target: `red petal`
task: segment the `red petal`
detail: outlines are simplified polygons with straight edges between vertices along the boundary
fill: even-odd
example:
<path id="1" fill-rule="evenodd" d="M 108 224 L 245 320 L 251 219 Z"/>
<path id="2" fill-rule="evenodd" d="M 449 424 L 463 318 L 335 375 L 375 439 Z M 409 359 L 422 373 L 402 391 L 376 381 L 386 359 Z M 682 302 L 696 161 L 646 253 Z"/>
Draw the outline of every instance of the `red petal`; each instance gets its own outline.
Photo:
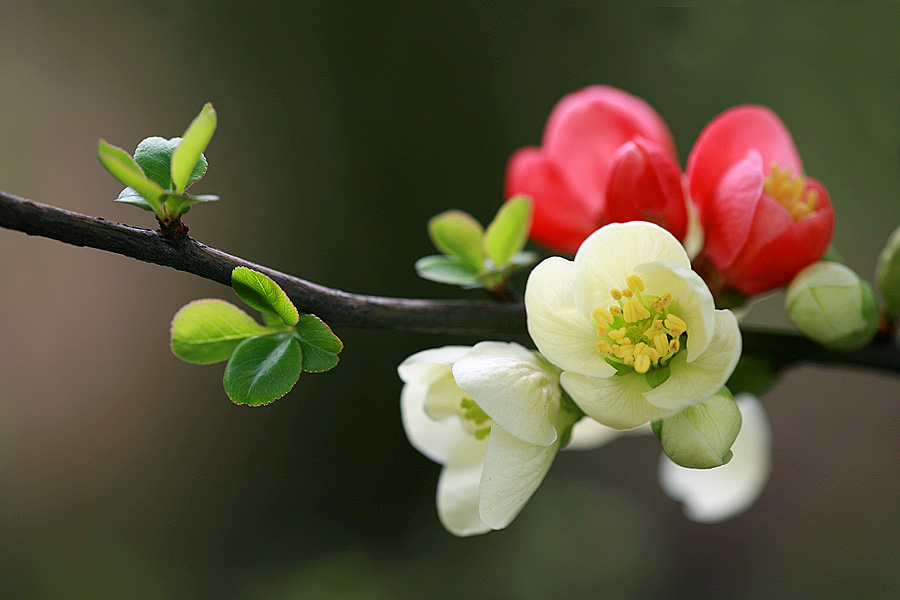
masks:
<path id="1" fill-rule="evenodd" d="M 543 140 L 543 146 L 565 172 L 571 188 L 584 197 L 600 196 L 612 156 L 626 142 L 638 136 L 642 136 L 662 146 L 674 157 L 674 143 L 666 125 L 655 111 L 644 101 L 623 91 L 605 86 L 592 86 L 566 96 L 553 109 L 546 125 Z"/>
<path id="2" fill-rule="evenodd" d="M 670 156 L 659 146 L 640 137 L 638 142 L 628 142 L 621 147 L 612 158 L 605 188 L 608 219 L 613 222 L 625 222 L 637 220 L 649 221 L 663 226 L 680 240 L 685 238 L 687 226 L 687 216 L 681 182 L 681 171 Z"/>
<path id="3" fill-rule="evenodd" d="M 512 155 L 507 166 L 505 186 L 505 195 L 507 199 L 520 194 L 531 196 L 533 205 L 533 215 L 530 238 L 537 243 L 553 251 L 574 254 L 581 242 L 600 225 L 597 207 L 590 207 L 580 198 L 572 193 L 556 163 L 539 148 L 527 147 L 519 150 Z"/>
<path id="4" fill-rule="evenodd" d="M 750 150 L 745 157 L 737 162 L 723 175 L 714 195 L 702 215 L 705 232 L 705 243 L 703 252 L 708 255 L 715 267 L 722 272 L 732 265 L 748 242 L 764 186 L 764 178 L 761 155 L 754 150 Z"/>
<path id="5" fill-rule="evenodd" d="M 772 162 L 777 162 L 781 168 L 790 168 L 794 175 L 802 175 L 802 163 L 789 132 L 777 115 L 768 108 L 754 105 L 744 105 L 727 110 L 712 120 L 703 130 L 694 145 L 688 159 L 687 172 L 690 182 L 690 191 L 693 202 L 699 207 L 702 213 L 714 194 L 721 178 L 734 162 L 745 156 L 748 150 L 756 149 L 762 157 L 764 172 L 768 173 Z"/>
<path id="6" fill-rule="evenodd" d="M 754 240 L 748 243 L 745 252 L 725 274 L 727 282 L 747 296 L 754 295 L 787 285 L 799 271 L 822 257 L 831 241 L 834 227 L 834 213 L 827 192 L 820 182 L 809 178 L 806 184 L 819 192 L 818 210 L 813 216 L 793 222 L 787 210 L 774 200 L 765 196 L 760 204 L 767 208 L 760 211 L 755 221 L 759 224 L 760 234 L 754 233 Z M 776 235 L 766 239 L 763 234 L 764 226 L 774 220 L 777 213 L 787 216 L 791 223 Z"/>

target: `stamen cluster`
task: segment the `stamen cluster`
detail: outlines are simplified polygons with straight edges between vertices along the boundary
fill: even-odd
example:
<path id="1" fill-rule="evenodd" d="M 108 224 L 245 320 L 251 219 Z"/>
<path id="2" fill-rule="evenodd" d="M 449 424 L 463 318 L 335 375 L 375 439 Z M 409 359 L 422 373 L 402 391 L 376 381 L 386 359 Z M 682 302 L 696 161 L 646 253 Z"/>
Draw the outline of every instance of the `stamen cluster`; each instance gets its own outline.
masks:
<path id="1" fill-rule="evenodd" d="M 597 345 L 599 352 L 605 355 L 607 362 L 630 366 L 638 373 L 647 373 L 650 369 L 662 366 L 682 348 L 681 336 L 686 334 L 687 327 L 684 321 L 669 310 L 673 295 L 667 292 L 660 297 L 644 293 L 645 287 L 643 282 L 637 275 L 631 275 L 626 280 L 627 287 L 621 290 L 613 288 L 609 293 L 616 302 L 608 308 L 599 307 L 593 311 L 593 317 L 597 324 L 597 332 L 601 339 Z"/>
<path id="2" fill-rule="evenodd" d="M 795 222 L 814 215 L 819 199 L 819 194 L 817 190 L 807 188 L 806 178 L 801 176 L 793 177 L 790 168 L 782 169 L 778 167 L 777 163 L 772 162 L 771 171 L 765 179 L 764 192 L 777 201 L 788 210 Z"/>

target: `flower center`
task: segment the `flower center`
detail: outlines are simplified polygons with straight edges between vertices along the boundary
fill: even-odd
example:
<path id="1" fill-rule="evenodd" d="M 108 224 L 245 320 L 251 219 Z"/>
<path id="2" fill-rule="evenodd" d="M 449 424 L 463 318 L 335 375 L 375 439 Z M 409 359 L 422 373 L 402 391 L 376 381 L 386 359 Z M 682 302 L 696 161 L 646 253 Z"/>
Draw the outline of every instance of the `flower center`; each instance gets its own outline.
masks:
<path id="1" fill-rule="evenodd" d="M 460 403 L 461 415 L 464 425 L 469 432 L 473 434 L 476 439 L 481 440 L 485 439 L 490 433 L 492 424 L 492 420 L 480 407 L 472 398 L 464 397 Z"/>
<path id="2" fill-rule="evenodd" d="M 770 174 L 765 178 L 764 191 L 788 210 L 795 222 L 814 215 L 819 198 L 819 192 L 814 189 L 809 189 L 806 183 L 806 178 L 801 176 L 793 177 L 790 169 L 780 169 L 777 164 L 773 161 Z"/>
<path id="3" fill-rule="evenodd" d="M 684 344 L 687 340 L 687 326 L 683 320 L 669 310 L 672 299 L 670 292 L 659 297 L 644 293 L 644 283 L 637 275 L 631 275 L 626 279 L 627 287 L 621 290 L 613 289 L 610 293 L 616 303 L 606 308 L 601 307 L 594 310 L 593 315 L 598 327 L 597 332 L 600 338 L 598 349 L 608 362 L 631 366 L 639 373 L 647 373 L 650 369 L 665 366 L 669 359 L 680 351 L 683 345 L 681 337 L 685 335 Z"/>

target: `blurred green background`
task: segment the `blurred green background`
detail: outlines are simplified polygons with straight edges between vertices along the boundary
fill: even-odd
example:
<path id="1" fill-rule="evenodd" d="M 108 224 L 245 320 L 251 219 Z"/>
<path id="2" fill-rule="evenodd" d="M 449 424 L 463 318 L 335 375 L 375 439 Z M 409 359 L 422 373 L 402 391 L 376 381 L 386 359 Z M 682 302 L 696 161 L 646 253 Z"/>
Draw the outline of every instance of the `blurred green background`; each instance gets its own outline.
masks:
<path id="1" fill-rule="evenodd" d="M 187 274 L 0 229 L 0 586 L 2 598 L 448 598 L 896 598 L 900 593 L 900 435 L 900 379 L 872 372 L 804 367 L 786 373 L 764 400 L 774 427 L 774 470 L 769 487 L 748 513 L 715 527 L 690 523 L 657 484 L 658 444 L 651 438 L 625 438 L 594 452 L 561 454 L 544 484 L 511 528 L 477 538 L 458 540 L 440 528 L 433 501 L 439 468 L 408 446 L 399 421 L 397 363 L 416 350 L 477 339 L 337 329 L 347 346 L 337 370 L 303 377 L 293 392 L 267 408 L 236 407 L 221 389 L 222 368 L 181 364 L 168 350 L 168 321 L 182 304 L 199 297 L 233 298 L 231 290 Z M 219 129 L 207 153 L 210 172 L 192 191 L 221 194 L 222 203 L 198 207 L 186 219 L 193 235 L 205 244 L 320 283 L 354 292 L 415 297 L 474 297 L 415 277 L 413 261 L 432 251 L 423 224 L 444 208 L 462 208 L 487 221 L 501 202 L 505 161 L 517 147 L 538 143 L 548 111 L 564 94 L 595 82 L 619 86 L 648 100 L 670 124 L 683 160 L 705 122 L 732 105 L 751 102 L 769 105 L 787 122 L 810 174 L 827 185 L 838 215 L 835 243 L 851 267 L 870 280 L 877 252 L 900 219 L 900 11 L 898 2 L 724 2 L 713 8 L 649 8 L 532 6 L 496 7 L 482 3 L 223 2 L 158 0 L 153 2 L 5 0 L 0 7 L 0 189 L 46 203 L 143 227 L 154 226 L 151 215 L 113 202 L 121 187 L 96 163 L 98 136 L 131 150 L 146 135 L 178 136 L 206 100 L 219 110 Z M 779 294 L 754 306 L 749 322 L 787 327 Z"/>

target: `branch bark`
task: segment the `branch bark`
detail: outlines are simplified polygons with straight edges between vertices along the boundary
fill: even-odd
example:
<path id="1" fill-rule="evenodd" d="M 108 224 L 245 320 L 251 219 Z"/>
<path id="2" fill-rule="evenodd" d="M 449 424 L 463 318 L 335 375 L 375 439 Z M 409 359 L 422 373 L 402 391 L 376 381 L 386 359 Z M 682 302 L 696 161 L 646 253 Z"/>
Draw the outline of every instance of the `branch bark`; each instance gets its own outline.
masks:
<path id="1" fill-rule="evenodd" d="M 137 228 L 35 202 L 0 191 L 0 227 L 49 238 L 73 245 L 99 249 L 183 271 L 230 286 L 232 269 L 240 265 L 265 273 L 279 284 L 301 311 L 319 316 L 330 325 L 338 327 L 371 328 L 423 333 L 476 335 L 480 336 L 526 334 L 525 310 L 522 302 L 502 303 L 483 301 L 405 299 L 353 294 L 319 285 L 245 260 L 204 245 L 187 236 L 174 240 L 155 231 Z M 804 363 L 859 366 L 900 373 L 900 351 L 891 339 L 880 339 L 862 350 L 852 353 L 832 352 L 795 333 L 748 329 L 743 330 L 744 352 L 768 358 L 778 368 Z"/>

